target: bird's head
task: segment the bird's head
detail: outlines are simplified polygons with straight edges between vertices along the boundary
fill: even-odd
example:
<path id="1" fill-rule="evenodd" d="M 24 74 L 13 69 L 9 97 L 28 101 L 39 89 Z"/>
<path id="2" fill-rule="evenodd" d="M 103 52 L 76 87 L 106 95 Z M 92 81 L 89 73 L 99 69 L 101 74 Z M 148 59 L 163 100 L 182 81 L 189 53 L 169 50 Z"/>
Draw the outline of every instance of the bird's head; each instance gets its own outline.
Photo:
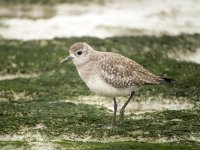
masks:
<path id="1" fill-rule="evenodd" d="M 90 47 L 87 43 L 81 42 L 79 42 L 74 44 L 70 47 L 69 52 L 71 54 L 59 62 L 62 64 L 66 62 L 71 61 L 76 65 L 80 65 L 88 61 L 90 56 L 90 54 L 93 49 L 94 48 Z"/>

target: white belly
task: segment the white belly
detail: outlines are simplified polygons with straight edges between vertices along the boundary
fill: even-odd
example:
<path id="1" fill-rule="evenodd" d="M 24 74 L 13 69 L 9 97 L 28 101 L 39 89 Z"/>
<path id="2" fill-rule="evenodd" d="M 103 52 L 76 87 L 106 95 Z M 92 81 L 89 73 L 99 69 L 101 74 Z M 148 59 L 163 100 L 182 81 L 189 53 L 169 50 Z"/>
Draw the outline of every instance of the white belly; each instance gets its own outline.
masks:
<path id="1" fill-rule="evenodd" d="M 86 83 L 86 84 L 90 90 L 99 95 L 107 96 L 111 97 L 122 96 L 126 96 L 130 94 L 133 90 L 133 88 L 126 88 L 122 89 L 121 87 L 121 89 L 115 88 L 105 82 L 97 75 L 96 75 L 92 77 L 90 77 L 90 78 Z"/>

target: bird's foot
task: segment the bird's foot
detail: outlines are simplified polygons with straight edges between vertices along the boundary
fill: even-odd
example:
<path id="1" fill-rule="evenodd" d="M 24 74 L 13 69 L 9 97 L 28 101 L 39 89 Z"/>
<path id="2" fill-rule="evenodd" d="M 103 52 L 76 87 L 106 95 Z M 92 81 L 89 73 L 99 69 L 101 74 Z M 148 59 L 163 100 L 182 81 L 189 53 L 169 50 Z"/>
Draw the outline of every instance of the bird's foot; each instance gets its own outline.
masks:
<path id="1" fill-rule="evenodd" d="M 120 115 L 120 116 L 119 120 L 118 125 L 122 125 L 124 122 L 124 115 Z"/>
<path id="2" fill-rule="evenodd" d="M 112 126 L 116 126 L 117 122 L 116 124 L 116 116 L 115 116 L 112 121 Z"/>

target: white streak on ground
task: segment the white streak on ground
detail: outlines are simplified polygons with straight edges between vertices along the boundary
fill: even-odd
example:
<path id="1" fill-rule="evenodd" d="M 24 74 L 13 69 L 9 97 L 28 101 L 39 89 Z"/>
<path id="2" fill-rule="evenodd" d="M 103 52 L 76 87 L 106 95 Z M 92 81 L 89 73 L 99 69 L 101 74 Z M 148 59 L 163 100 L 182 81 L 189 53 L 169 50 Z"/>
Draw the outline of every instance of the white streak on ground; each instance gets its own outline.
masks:
<path id="1" fill-rule="evenodd" d="M 5 75 L 0 75 L 0 81 L 3 80 L 11 80 L 19 78 L 34 78 L 40 76 L 37 74 L 7 74 Z"/>
<path id="2" fill-rule="evenodd" d="M 164 98 L 161 96 L 157 97 L 142 97 L 142 101 L 140 97 L 136 97 L 136 99 L 131 101 L 128 105 L 126 109 L 126 114 L 134 113 L 135 114 L 142 114 L 147 112 L 151 112 L 169 110 L 176 110 L 191 109 L 195 106 L 194 105 L 190 100 L 183 99 L 185 98 L 179 99 L 175 98 L 175 97 L 171 99 L 167 98 Z M 96 96 L 81 96 L 77 98 L 73 98 L 70 100 L 61 100 L 61 101 L 77 103 L 83 103 L 92 105 L 103 106 L 113 111 L 113 103 L 112 99 L 107 97 L 103 97 L 95 95 Z M 123 105 L 127 99 L 128 98 L 122 97 L 118 98 L 117 97 L 118 108 L 118 112 Z"/>

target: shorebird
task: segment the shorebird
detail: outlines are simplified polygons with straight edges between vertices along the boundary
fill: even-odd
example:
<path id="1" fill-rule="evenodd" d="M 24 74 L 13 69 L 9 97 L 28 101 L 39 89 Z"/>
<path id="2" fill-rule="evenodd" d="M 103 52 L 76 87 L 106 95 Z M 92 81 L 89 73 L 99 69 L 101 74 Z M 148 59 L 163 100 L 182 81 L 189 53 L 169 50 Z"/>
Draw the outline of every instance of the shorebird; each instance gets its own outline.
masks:
<path id="1" fill-rule="evenodd" d="M 122 123 L 124 120 L 124 113 L 126 107 L 133 97 L 136 90 L 145 85 L 156 85 L 164 83 L 170 83 L 175 80 L 155 75 L 134 61 L 126 57 L 116 53 L 108 52 L 102 52 L 94 50 L 91 46 L 86 43 L 79 42 L 72 45 L 69 50 L 70 55 L 63 59 L 60 63 L 62 64 L 65 62 L 72 61 L 76 67 L 78 73 L 81 78 L 85 83 L 90 90 L 99 95 L 107 96 L 112 98 L 114 103 L 114 110 L 112 122 L 113 125 L 116 125 L 117 109 L 117 104 L 116 97 L 121 96 L 126 96 L 130 95 L 128 99 L 124 104 L 120 110 L 119 117 L 119 123 Z"/>

